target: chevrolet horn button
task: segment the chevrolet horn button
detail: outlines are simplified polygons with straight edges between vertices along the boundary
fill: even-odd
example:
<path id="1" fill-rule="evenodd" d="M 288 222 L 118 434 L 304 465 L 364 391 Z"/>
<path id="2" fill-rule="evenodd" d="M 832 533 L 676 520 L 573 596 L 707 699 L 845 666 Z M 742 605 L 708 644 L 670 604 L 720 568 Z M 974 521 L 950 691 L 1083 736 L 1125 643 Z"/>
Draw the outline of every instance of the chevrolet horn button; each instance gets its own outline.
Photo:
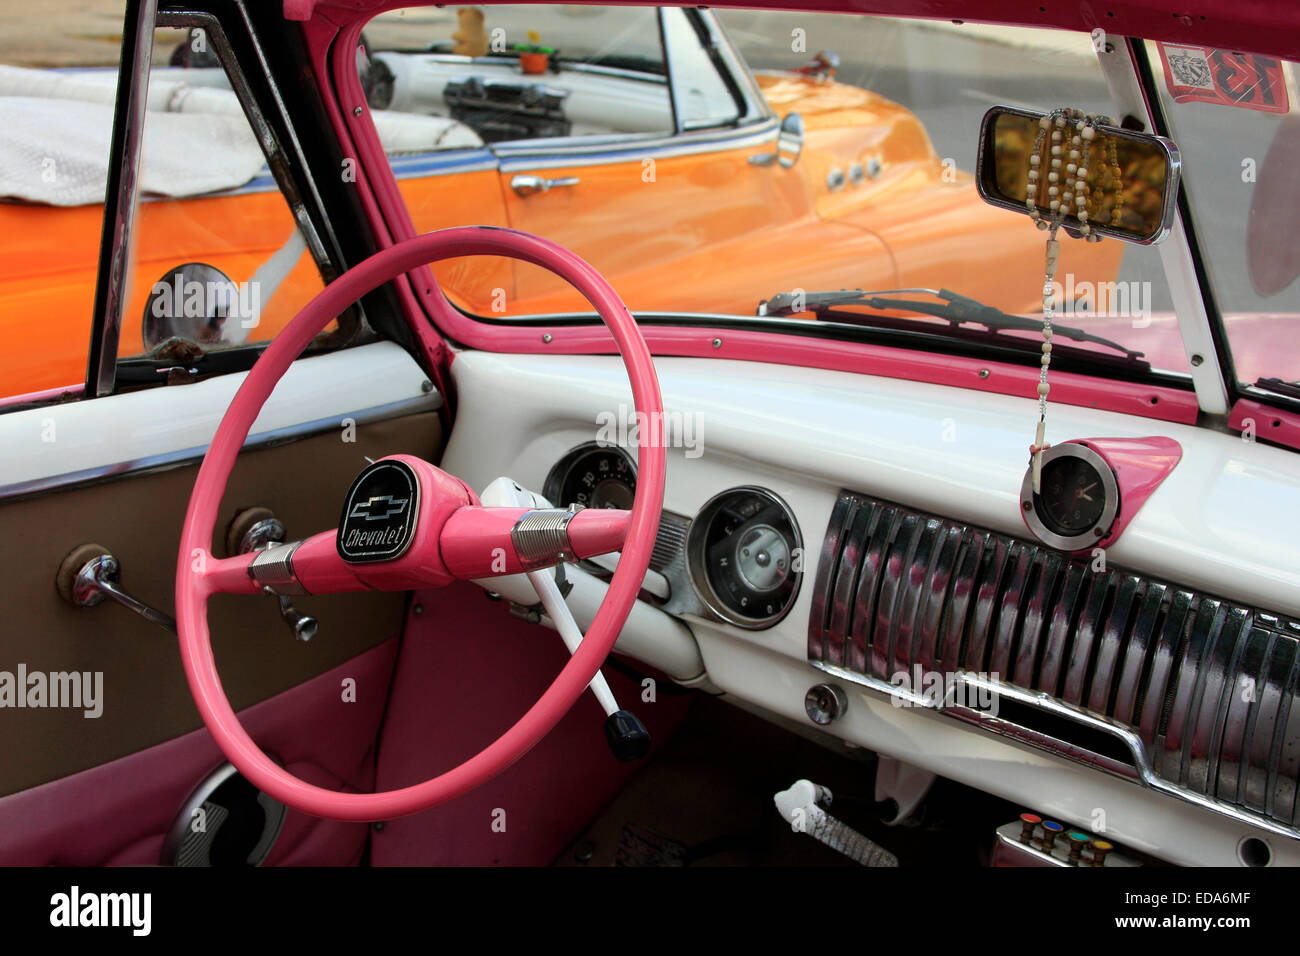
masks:
<path id="1" fill-rule="evenodd" d="M 366 468 L 354 482 L 346 498 L 336 540 L 338 554 L 348 563 L 363 563 L 393 560 L 406 553 L 414 537 L 419 506 L 419 483 L 413 470 L 402 461 L 382 460 Z"/>

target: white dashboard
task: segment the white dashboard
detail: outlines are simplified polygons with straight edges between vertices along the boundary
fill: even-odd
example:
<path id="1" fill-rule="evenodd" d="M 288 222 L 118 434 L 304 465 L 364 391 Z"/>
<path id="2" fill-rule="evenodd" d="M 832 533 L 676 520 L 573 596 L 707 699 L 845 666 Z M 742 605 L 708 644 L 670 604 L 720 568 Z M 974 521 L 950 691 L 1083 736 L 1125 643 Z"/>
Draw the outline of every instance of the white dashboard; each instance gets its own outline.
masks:
<path id="1" fill-rule="evenodd" d="M 760 486 L 781 497 L 795 517 L 807 551 L 802 583 L 789 614 L 763 630 L 743 629 L 709 614 L 689 612 L 673 617 L 645 604 L 630 618 L 618 648 L 676 677 L 814 728 L 805 710 L 805 694 L 828 677 L 808 662 L 809 622 L 821 544 L 842 491 L 847 490 L 1020 538 L 1029 536 L 1019 512 L 1019 495 L 1036 417 L 1036 401 L 934 385 L 769 364 L 663 357 L 656 362 L 664 403 L 668 453 L 665 511 L 692 517 L 717 493 L 740 486 Z M 1107 550 L 1107 559 L 1128 569 L 1288 616 L 1300 612 L 1300 457 L 1226 433 L 1058 404 L 1048 412 L 1048 439 L 1165 436 L 1183 446 L 1179 464 Z M 1274 864 L 1300 864 L 1300 842 L 1284 833 L 1203 807 L 919 707 L 900 707 L 871 689 L 847 683 L 848 709 L 824 730 L 848 746 L 863 746 L 1093 830 L 1156 857 L 1180 864 L 1240 865 L 1240 845 L 1248 838 L 1266 842 Z M 626 375 L 619 357 L 520 355 L 458 352 L 452 367 L 460 399 L 458 416 L 441 466 L 480 490 L 501 474 L 539 491 L 559 459 L 597 436 L 602 426 L 634 415 Z M 692 676 L 687 636 L 697 649 L 705 674 Z"/>

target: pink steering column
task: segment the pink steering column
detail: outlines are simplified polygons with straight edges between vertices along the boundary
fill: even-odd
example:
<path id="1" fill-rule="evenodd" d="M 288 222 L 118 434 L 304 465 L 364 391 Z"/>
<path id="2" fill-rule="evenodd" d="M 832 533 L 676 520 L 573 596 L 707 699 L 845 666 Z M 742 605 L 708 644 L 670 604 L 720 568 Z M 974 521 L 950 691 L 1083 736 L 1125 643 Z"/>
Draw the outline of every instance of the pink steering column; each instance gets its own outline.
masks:
<path id="1" fill-rule="evenodd" d="M 493 227 L 462 227 L 426 234 L 385 249 L 346 272 L 315 297 L 273 341 L 249 373 L 222 420 L 197 477 L 183 527 L 176 574 L 176 610 L 180 651 L 189 687 L 203 721 L 226 757 L 251 783 L 287 805 L 316 816 L 349 821 L 377 821 L 409 815 L 452 800 L 501 773 L 539 741 L 577 701 L 610 652 L 633 605 L 649 563 L 662 508 L 666 451 L 646 430 L 639 436 L 637 489 L 629 518 L 591 521 L 587 532 L 593 542 L 623 541 L 622 554 L 603 603 L 581 645 L 541 698 L 503 735 L 471 759 L 433 779 L 403 789 L 371 794 L 342 793 L 317 787 L 296 778 L 268 758 L 242 728 L 222 688 L 210 641 L 206 613 L 208 596 L 218 592 L 255 593 L 244 571 L 248 560 L 216 559 L 210 551 L 218 510 L 232 468 L 255 419 L 280 378 L 319 332 L 355 300 L 395 277 L 440 260 L 471 255 L 501 255 L 539 265 L 572 283 L 600 314 L 616 340 L 629 377 L 637 413 L 662 417 L 661 396 L 649 349 L 627 307 L 595 269 L 565 248 L 531 234 Z M 477 524 L 494 519 L 469 509 L 459 521 Z M 476 562 L 465 560 L 464 575 L 476 573 Z"/>

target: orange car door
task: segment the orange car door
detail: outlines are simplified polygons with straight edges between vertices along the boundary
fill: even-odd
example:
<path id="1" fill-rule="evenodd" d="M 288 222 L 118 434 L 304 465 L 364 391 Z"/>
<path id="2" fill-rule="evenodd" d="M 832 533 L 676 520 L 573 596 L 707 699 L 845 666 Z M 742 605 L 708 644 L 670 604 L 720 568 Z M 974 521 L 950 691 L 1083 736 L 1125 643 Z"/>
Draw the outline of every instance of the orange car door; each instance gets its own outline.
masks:
<path id="1" fill-rule="evenodd" d="M 548 237 L 572 249 L 600 269 L 633 310 L 710 311 L 753 315 L 761 299 L 796 288 L 889 287 L 895 280 L 893 261 L 883 243 L 869 231 L 818 217 L 807 169 L 775 162 L 778 119 L 711 16 L 699 10 L 658 10 L 664 63 L 663 96 L 670 107 L 672 128 L 659 134 L 630 132 L 520 140 L 495 144 L 509 225 Z M 536 267 L 517 265 L 514 298 L 507 312 L 518 314 L 587 310 L 584 300 Z M 545 81 L 564 89 L 565 69 Z"/>

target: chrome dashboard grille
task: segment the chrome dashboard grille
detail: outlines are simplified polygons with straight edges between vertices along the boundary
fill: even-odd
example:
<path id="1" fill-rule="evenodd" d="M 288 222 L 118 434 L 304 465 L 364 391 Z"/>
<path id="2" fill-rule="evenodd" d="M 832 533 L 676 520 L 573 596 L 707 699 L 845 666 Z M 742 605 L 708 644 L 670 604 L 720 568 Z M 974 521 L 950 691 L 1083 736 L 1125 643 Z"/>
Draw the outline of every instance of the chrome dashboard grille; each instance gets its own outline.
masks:
<path id="1" fill-rule="evenodd" d="M 896 696 L 901 674 L 982 675 L 1007 703 L 996 716 L 946 702 L 940 708 L 954 716 L 1142 781 L 1149 785 L 1296 837 L 1300 816 L 1296 792 L 1300 769 L 1300 622 L 1089 560 L 1072 559 L 1041 545 L 843 491 L 833 511 L 818 564 L 808 635 L 809 662 L 837 676 Z"/>

